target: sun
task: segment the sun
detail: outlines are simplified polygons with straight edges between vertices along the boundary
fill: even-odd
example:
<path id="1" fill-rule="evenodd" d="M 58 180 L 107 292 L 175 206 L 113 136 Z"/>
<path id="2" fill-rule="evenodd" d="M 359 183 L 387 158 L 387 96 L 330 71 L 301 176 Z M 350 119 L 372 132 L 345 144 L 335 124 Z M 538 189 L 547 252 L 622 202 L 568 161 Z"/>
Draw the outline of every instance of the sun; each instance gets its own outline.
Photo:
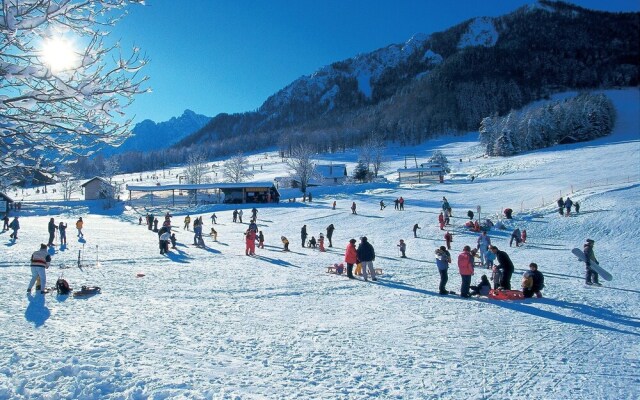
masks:
<path id="1" fill-rule="evenodd" d="M 50 68 L 52 72 L 61 72 L 69 70 L 75 67 L 78 62 L 78 56 L 71 41 L 62 37 L 47 38 L 42 42 L 41 59 Z"/>

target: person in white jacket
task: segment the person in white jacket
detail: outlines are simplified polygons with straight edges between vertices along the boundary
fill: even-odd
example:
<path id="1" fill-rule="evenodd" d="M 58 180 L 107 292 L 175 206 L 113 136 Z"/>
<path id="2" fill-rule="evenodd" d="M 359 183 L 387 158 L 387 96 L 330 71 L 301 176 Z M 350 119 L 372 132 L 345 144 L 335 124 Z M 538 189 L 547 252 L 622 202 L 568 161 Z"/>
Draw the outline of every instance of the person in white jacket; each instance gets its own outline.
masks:
<path id="1" fill-rule="evenodd" d="M 487 266 L 485 259 L 486 252 L 487 252 L 491 244 L 491 240 L 489 236 L 487 235 L 486 231 L 483 231 L 481 235 L 480 234 L 477 240 L 477 249 L 479 249 L 480 253 L 481 262 L 483 266 Z"/>
<path id="2" fill-rule="evenodd" d="M 47 252 L 47 244 L 41 244 L 40 249 L 32 254 L 31 259 L 31 269 L 32 277 L 30 282 L 28 286 L 27 293 L 30 293 L 32 288 L 38 278 L 40 278 L 40 293 L 45 295 L 46 291 L 46 274 L 45 272 L 48 267 L 51 260 L 51 256 Z"/>

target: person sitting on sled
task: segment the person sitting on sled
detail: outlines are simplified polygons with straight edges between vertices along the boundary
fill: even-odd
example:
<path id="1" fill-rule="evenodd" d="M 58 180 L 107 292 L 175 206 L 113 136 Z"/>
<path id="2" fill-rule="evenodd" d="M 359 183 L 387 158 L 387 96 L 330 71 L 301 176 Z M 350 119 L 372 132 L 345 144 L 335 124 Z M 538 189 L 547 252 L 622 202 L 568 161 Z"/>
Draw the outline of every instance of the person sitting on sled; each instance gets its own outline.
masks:
<path id="1" fill-rule="evenodd" d="M 538 269 L 538 265 L 535 263 L 530 263 L 529 267 L 530 271 L 525 272 L 523 276 L 522 288 L 523 294 L 525 298 L 531 298 L 535 294 L 538 299 L 542 297 L 541 291 L 544 287 L 544 277 L 542 273 Z"/>

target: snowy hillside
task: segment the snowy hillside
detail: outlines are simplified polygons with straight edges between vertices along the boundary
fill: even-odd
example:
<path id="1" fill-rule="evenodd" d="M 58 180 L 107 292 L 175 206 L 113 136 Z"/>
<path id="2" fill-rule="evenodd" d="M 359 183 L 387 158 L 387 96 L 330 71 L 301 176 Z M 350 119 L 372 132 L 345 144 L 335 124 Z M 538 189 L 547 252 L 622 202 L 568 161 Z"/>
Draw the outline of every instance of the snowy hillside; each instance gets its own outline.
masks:
<path id="1" fill-rule="evenodd" d="M 8 232 L 1 233 L 0 272 L 5 288 L 0 293 L 0 398 L 15 399 L 192 399 L 390 399 L 630 399 L 640 397 L 640 285 L 633 239 L 640 236 L 640 90 L 607 91 L 619 114 L 613 135 L 590 142 L 559 146 L 508 158 L 482 158 L 476 133 L 460 138 L 443 138 L 416 148 L 389 148 L 386 174 L 391 182 L 312 189 L 314 203 L 303 203 L 294 191 L 283 191 L 283 197 L 297 196 L 298 202 L 258 206 L 258 224 L 267 240 L 255 257 L 244 256 L 244 236 L 251 205 L 245 205 L 245 223 L 231 223 L 232 206 L 208 206 L 192 210 L 132 209 L 103 210 L 98 203 L 53 201 L 54 194 L 25 193 L 18 241 L 12 242 Z M 445 243 L 437 219 L 443 195 L 452 203 L 453 259 L 465 245 L 475 246 L 477 235 L 464 229 L 467 211 L 481 206 L 482 217 L 496 220 L 504 207 L 514 209 L 514 220 L 505 220 L 508 230 L 491 230 L 492 243 L 507 251 L 517 268 L 511 283 L 516 288 L 529 262 L 537 262 L 545 276 L 544 298 L 515 302 L 439 295 L 434 249 Z M 50 287 L 61 274 L 74 287 L 99 285 L 103 293 L 86 299 L 25 293 L 30 278 L 29 257 L 47 237 L 47 223 L 50 217 L 69 223 L 68 246 L 55 245 L 47 279 Z M 375 265 L 385 273 L 375 283 L 325 273 L 328 265 L 341 262 L 348 239 L 366 235 L 377 250 Z M 423 162 L 438 148 L 452 160 L 452 174 L 444 184 L 398 185 L 396 169 L 405 166 L 405 156 Z M 137 224 L 139 217 L 150 210 L 159 216 L 170 210 L 179 245 L 167 257 L 159 254 L 156 234 Z M 599 288 L 584 285 L 584 267 L 569 251 L 594 238 L 596 256 L 614 278 Z M 182 229 L 184 215 L 203 216 L 205 232 L 211 230 L 211 213 L 217 214 L 218 243 L 207 237 L 205 250 L 192 245 L 193 233 Z M 334 223 L 333 247 L 324 253 L 301 247 L 299 231 L 304 223 L 315 237 Z M 284 166 L 274 153 L 252 155 L 257 181 L 287 174 Z M 556 211 L 555 199 L 568 196 L 581 203 L 581 213 L 562 218 Z M 528 241 L 523 247 L 509 247 L 508 236 L 515 226 L 528 230 Z M 322 161 L 347 162 L 351 174 L 354 153 L 323 156 Z M 460 280 L 455 263 L 449 270 L 448 289 L 460 292 Z M 72 226 L 80 215 L 85 221 L 85 242 L 79 241 Z M 158 182 L 170 183 L 178 171 L 152 171 Z M 407 259 L 398 258 L 398 240 L 407 241 Z M 402 195 L 406 211 L 394 211 L 392 201 Z M 78 251 L 83 249 L 85 269 L 76 268 Z M 282 235 L 290 239 L 291 252 L 282 252 Z M 416 222 L 422 227 L 414 239 L 411 229 Z M 477 268 L 472 283 L 488 271 Z M 358 216 L 348 209 L 356 201 Z M 380 199 L 390 206 L 380 211 Z"/>

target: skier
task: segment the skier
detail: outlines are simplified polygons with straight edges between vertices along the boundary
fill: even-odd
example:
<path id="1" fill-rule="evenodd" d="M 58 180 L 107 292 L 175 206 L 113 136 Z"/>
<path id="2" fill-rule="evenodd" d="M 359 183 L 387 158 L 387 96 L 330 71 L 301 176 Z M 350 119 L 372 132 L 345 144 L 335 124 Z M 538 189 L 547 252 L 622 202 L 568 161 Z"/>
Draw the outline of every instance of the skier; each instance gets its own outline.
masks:
<path id="1" fill-rule="evenodd" d="M 345 251 L 345 256 L 344 260 L 347 265 L 347 277 L 350 279 L 354 279 L 353 272 L 353 266 L 358 263 L 357 252 L 355 244 L 356 244 L 356 239 L 351 238 L 349 242 Z"/>
<path id="2" fill-rule="evenodd" d="M 453 236 L 448 230 L 444 236 L 444 238 L 446 242 L 447 250 L 451 250 L 451 243 L 453 239 Z"/>
<path id="3" fill-rule="evenodd" d="M 301 237 L 302 247 L 305 247 L 306 239 L 308 235 L 307 232 L 306 225 L 302 225 L 304 226 L 301 229 Z"/>
<path id="4" fill-rule="evenodd" d="M 565 216 L 570 216 L 571 209 L 573 205 L 573 202 L 568 196 L 564 203 L 565 211 L 566 209 Z"/>
<path id="5" fill-rule="evenodd" d="M 19 223 L 17 215 L 11 222 L 8 227 L 13 231 L 10 235 L 10 239 L 11 237 L 14 241 L 19 238 L 18 237 L 17 235 L 20 228 L 20 224 Z"/>
<path id="6" fill-rule="evenodd" d="M 55 233 L 58 228 L 56 224 L 55 223 L 54 218 L 50 218 L 48 225 L 49 240 L 47 245 L 49 246 L 53 246 L 54 244 Z"/>
<path id="7" fill-rule="evenodd" d="M 485 256 L 491 244 L 491 240 L 489 236 L 487 235 L 486 231 L 483 231 L 481 235 L 480 234 L 477 240 L 477 247 L 475 247 L 479 250 L 480 254 L 481 262 L 483 266 L 487 266 L 489 264 L 485 264 Z"/>
<path id="8" fill-rule="evenodd" d="M 511 290 L 511 277 L 514 271 L 514 266 L 507 253 L 503 251 L 499 250 L 497 246 L 491 246 L 491 251 L 495 254 L 497 259 L 498 265 L 494 267 L 502 271 L 501 272 L 500 287 L 507 290 Z"/>
<path id="9" fill-rule="evenodd" d="M 84 222 L 82 219 L 82 217 L 80 217 L 76 222 L 76 228 L 78 231 L 78 237 L 84 237 L 84 235 L 82 233 L 82 229 L 84 226 Z M 150 227 L 149 229 L 151 229 Z"/>
<path id="10" fill-rule="evenodd" d="M 352 209 L 352 214 L 357 214 L 356 209 L 356 203 L 354 202 L 352 202 L 351 211 Z"/>
<path id="11" fill-rule="evenodd" d="M 214 242 L 217 242 L 217 231 L 212 227 L 210 232 L 210 236 L 212 237 Z"/>
<path id="12" fill-rule="evenodd" d="M 482 296 L 488 296 L 489 293 L 491 289 L 491 284 L 488 279 L 487 275 L 482 275 L 481 280 L 477 285 L 474 285 L 470 286 L 471 291 L 470 295 L 475 296 L 473 295 Z"/>
<path id="13" fill-rule="evenodd" d="M 284 247 L 283 251 L 287 252 L 290 251 L 288 247 L 289 246 L 289 242 L 287 238 L 285 236 L 281 236 L 281 240 L 283 244 Z"/>
<path id="14" fill-rule="evenodd" d="M 538 271 L 538 265 L 535 263 L 530 263 L 529 267 L 531 271 L 525 272 L 523 282 L 523 294 L 525 298 L 531 298 L 535 294 L 537 298 L 542 298 L 541 290 L 544 288 L 544 277 L 542 273 Z"/>
<path id="15" fill-rule="evenodd" d="M 464 246 L 463 252 L 459 254 L 458 259 L 458 264 L 459 272 L 461 276 L 461 291 L 460 296 L 466 298 L 470 297 L 470 288 L 471 278 L 474 273 L 473 264 L 473 257 L 470 246 Z"/>
<path id="16" fill-rule="evenodd" d="M 184 219 L 184 223 L 183 230 L 189 230 L 190 224 L 191 223 L 191 219 L 189 215 L 187 215 Z M 194 225 L 195 227 L 195 224 Z"/>
<path id="17" fill-rule="evenodd" d="M 216 224 L 217 222 L 217 217 L 215 213 L 213 213 L 210 218 L 211 218 L 212 224 Z"/>
<path id="18" fill-rule="evenodd" d="M 371 274 L 371 278 L 373 281 L 377 281 L 374 268 L 373 261 L 375 261 L 375 251 L 372 245 L 368 241 L 367 236 L 361 238 L 361 242 L 357 249 L 357 255 L 358 259 L 362 264 L 362 274 L 365 281 L 368 281 L 367 274 L 367 268 Z"/>
<path id="19" fill-rule="evenodd" d="M 590 268 L 592 262 L 598 263 L 598 262 L 595 256 L 593 248 L 595 241 L 591 239 L 587 239 L 584 245 L 583 249 L 586 259 L 585 263 L 586 269 L 586 279 L 585 283 L 588 285 L 592 285 L 602 286 L 599 282 L 599 277 L 598 273 Z"/>
<path id="20" fill-rule="evenodd" d="M 436 264 L 440 275 L 439 292 L 440 295 L 447 295 L 451 293 L 446 289 L 446 285 L 448 281 L 448 271 L 449 265 L 451 261 L 451 257 L 445 246 L 441 246 L 435 251 L 436 257 Z"/>
<path id="21" fill-rule="evenodd" d="M 385 205 L 383 200 L 380 200 L 380 210 L 382 210 L 387 206 Z"/>
<path id="22" fill-rule="evenodd" d="M 564 201 L 562 197 L 561 197 L 557 200 L 558 210 L 558 211 L 561 216 L 565 214 L 563 214 L 564 205 Z"/>
<path id="23" fill-rule="evenodd" d="M 66 224 L 61 221 L 58 226 L 58 228 L 60 236 L 60 243 L 61 245 L 65 245 L 67 244 L 66 235 L 67 224 Z"/>
<path id="24" fill-rule="evenodd" d="M 28 286 L 27 293 L 30 293 L 38 277 L 40 281 L 41 294 L 46 294 L 46 269 L 48 269 L 51 258 L 47 251 L 47 244 L 41 244 L 40 249 L 32 254 L 31 259 L 31 269 L 32 277 L 30 282 Z"/>
<path id="25" fill-rule="evenodd" d="M 414 224 L 413 228 L 414 238 L 417 238 L 417 230 L 420 229 L 421 229 L 418 224 Z"/>
<path id="26" fill-rule="evenodd" d="M 406 251 L 406 244 L 402 238 L 397 246 L 397 248 L 398 246 L 401 253 L 401 258 L 407 258 L 405 253 Z"/>
<path id="27" fill-rule="evenodd" d="M 332 224 L 330 224 L 326 229 L 326 236 L 329 242 L 329 246 L 327 247 L 332 247 L 332 236 L 335 229 L 334 225 Z"/>

